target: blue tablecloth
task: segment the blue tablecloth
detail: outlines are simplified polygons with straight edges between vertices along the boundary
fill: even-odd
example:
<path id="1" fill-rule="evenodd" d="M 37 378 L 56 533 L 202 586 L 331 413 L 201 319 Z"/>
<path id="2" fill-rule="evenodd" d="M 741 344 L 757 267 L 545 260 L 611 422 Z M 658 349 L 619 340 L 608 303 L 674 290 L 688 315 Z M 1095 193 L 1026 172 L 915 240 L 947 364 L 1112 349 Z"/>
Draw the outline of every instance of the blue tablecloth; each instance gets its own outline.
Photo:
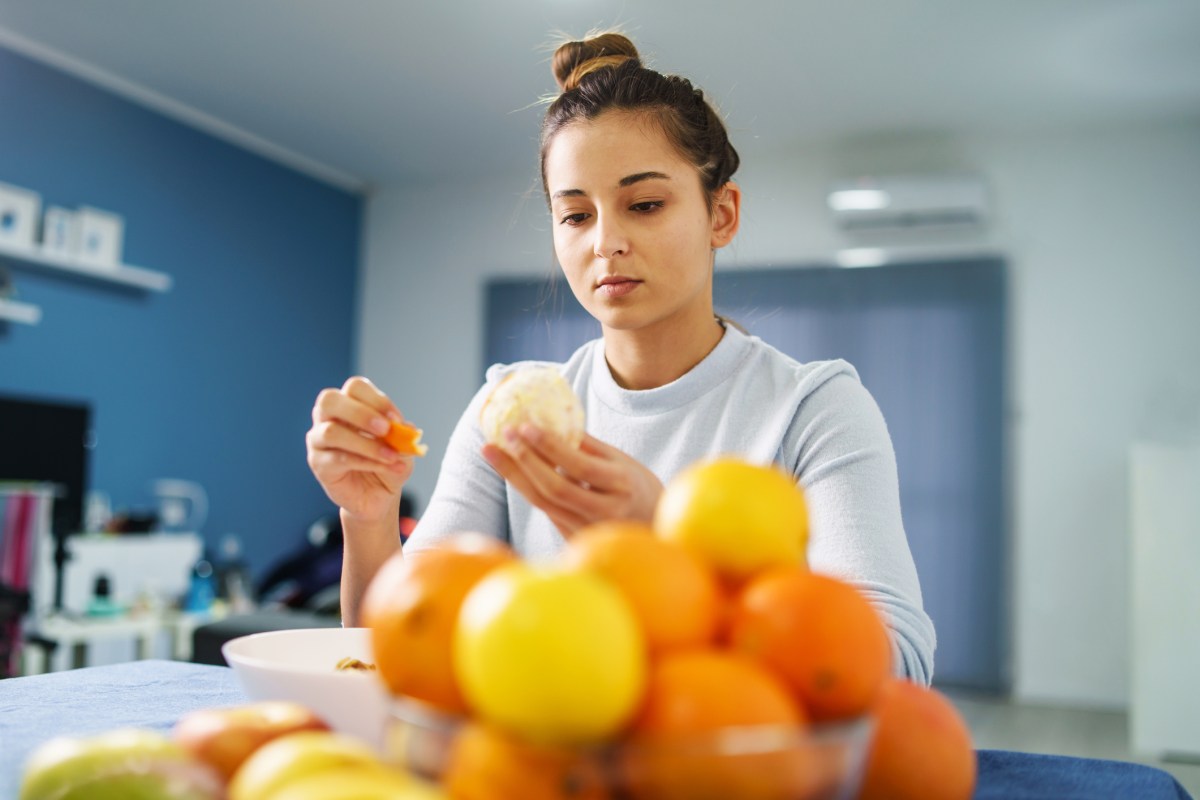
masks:
<path id="1" fill-rule="evenodd" d="M 199 708 L 234 705 L 248 701 L 230 668 L 151 660 L 0 681 L 0 798 L 16 797 L 24 760 L 38 744 L 56 735 L 84 735 L 129 726 L 168 731 L 183 713 Z M 1139 800 L 1190 800 L 1188 793 L 1165 771 L 1135 763 L 981 749 L 978 753 L 979 776 L 975 797 L 1002 800 L 1091 800 L 1095 798 L 1135 798 Z"/>

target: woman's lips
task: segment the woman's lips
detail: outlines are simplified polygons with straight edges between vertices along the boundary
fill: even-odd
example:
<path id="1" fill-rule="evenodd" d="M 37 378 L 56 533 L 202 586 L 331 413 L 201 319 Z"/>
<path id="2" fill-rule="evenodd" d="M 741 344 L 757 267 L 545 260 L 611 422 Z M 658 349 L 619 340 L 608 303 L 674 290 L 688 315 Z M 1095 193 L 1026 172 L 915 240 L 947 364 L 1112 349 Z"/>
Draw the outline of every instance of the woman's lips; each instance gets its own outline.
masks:
<path id="1" fill-rule="evenodd" d="M 633 291 L 640 285 L 641 281 L 622 277 L 602 279 L 597 287 L 597 292 L 602 296 L 608 298 L 615 298 L 622 297 Z"/>

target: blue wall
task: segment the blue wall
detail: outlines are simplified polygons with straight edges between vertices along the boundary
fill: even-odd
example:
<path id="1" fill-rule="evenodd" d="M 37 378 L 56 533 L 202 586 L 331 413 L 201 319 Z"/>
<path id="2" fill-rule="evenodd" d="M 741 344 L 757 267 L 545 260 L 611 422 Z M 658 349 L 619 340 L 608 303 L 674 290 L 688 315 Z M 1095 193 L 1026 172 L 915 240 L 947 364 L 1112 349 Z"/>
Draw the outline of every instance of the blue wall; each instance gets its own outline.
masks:
<path id="1" fill-rule="evenodd" d="M 120 213 L 125 219 L 124 262 L 171 274 L 175 285 L 166 293 L 147 293 L 18 269 L 6 263 L 21 300 L 43 308 L 39 326 L 0 323 L 0 393 L 90 402 L 96 442 L 92 455 L 90 486 L 110 493 L 115 509 L 152 508 L 151 480 L 166 476 L 197 481 L 208 490 L 211 511 L 203 533 L 213 546 L 228 532 L 241 536 L 250 566 L 259 574 L 302 541 L 310 521 L 333 510 L 306 467 L 303 442 L 313 399 L 322 386 L 339 385 L 351 371 L 354 302 L 362 205 L 361 197 L 329 186 L 119 98 L 93 86 L 0 47 L 0 180 L 39 192 L 44 204 L 90 205 Z"/>

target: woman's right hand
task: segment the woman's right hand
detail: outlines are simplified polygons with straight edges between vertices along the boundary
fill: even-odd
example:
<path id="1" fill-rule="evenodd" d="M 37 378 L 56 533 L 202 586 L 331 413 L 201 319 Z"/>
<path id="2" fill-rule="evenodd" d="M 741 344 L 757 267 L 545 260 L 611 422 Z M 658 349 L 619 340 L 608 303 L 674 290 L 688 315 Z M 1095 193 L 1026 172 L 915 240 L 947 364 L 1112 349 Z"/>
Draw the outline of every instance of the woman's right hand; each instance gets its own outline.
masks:
<path id="1" fill-rule="evenodd" d="M 313 424 L 306 436 L 307 461 L 313 473 L 330 499 L 346 513 L 365 521 L 380 520 L 394 515 L 398 496 L 413 470 L 413 457 L 396 452 L 380 438 L 388 430 L 391 420 L 403 422 L 403 416 L 389 398 L 364 377 L 352 377 L 339 389 L 325 389 L 318 394 L 312 413 Z"/>

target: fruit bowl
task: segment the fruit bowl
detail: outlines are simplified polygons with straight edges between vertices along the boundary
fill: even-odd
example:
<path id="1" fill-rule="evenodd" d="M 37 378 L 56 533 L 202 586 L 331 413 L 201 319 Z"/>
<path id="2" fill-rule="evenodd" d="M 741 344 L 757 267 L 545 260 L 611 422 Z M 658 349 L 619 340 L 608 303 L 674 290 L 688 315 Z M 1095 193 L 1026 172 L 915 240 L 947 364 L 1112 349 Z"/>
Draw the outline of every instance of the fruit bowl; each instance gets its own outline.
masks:
<path id="1" fill-rule="evenodd" d="M 442 784 L 455 796 L 475 797 L 482 790 L 495 797 L 584 798 L 591 800 L 693 800 L 697 798 L 738 798 L 742 800 L 821 800 L 856 796 L 871 736 L 872 720 L 866 717 L 843 723 L 798 728 L 783 726 L 742 727 L 658 742 L 623 740 L 597 747 L 538 747 L 476 722 L 450 716 L 408 697 L 392 700 L 383 747 L 385 758 L 426 779 Z"/>
<path id="2" fill-rule="evenodd" d="M 389 695 L 374 671 L 338 670 L 338 662 L 345 658 L 354 658 L 370 664 L 373 660 L 369 628 L 312 628 L 257 633 L 232 639 L 223 645 L 222 652 L 250 700 L 290 700 L 312 709 L 334 730 L 358 737 L 377 749 L 381 748 L 388 715 Z"/>

